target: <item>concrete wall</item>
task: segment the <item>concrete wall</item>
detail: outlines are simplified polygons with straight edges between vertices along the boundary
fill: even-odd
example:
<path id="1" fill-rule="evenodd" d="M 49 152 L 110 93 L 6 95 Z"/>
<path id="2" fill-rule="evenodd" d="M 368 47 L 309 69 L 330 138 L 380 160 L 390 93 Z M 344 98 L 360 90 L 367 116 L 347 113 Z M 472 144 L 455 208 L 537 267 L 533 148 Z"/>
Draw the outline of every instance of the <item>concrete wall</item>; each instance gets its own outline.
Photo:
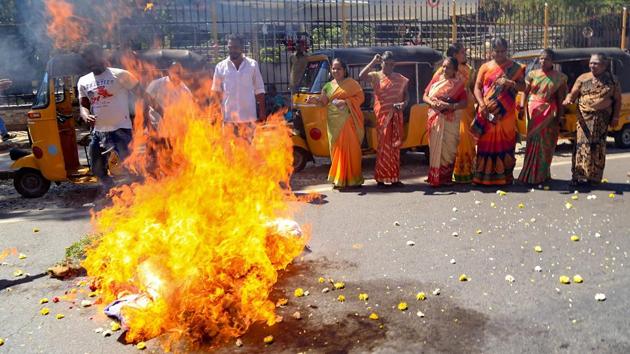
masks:
<path id="1" fill-rule="evenodd" d="M 26 130 L 27 128 L 27 114 L 30 109 L 30 106 L 23 107 L 0 107 L 0 116 L 4 121 L 6 126 L 9 131 Z"/>

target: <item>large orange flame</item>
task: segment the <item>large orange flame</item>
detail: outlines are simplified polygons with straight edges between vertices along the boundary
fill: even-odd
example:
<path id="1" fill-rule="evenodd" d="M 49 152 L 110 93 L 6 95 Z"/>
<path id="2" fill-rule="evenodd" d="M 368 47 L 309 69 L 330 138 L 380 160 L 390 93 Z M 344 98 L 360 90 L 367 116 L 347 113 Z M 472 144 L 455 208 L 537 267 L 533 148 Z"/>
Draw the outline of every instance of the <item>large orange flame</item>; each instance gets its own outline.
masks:
<path id="1" fill-rule="evenodd" d="M 272 226 L 275 219 L 293 217 L 293 197 L 288 188 L 292 162 L 291 143 L 288 130 L 280 117 L 272 117 L 266 125 L 257 129 L 253 143 L 237 137 L 232 130 L 223 128 L 215 106 L 207 108 L 184 101 L 169 104 L 158 132 L 144 130 L 141 113 L 135 122 L 134 151 L 127 161 L 129 168 L 145 175 L 144 181 L 114 190 L 113 204 L 95 215 L 94 226 L 100 240 L 88 251 L 84 266 L 100 288 L 103 300 L 108 302 L 128 293 L 144 293 L 151 301 L 139 308 L 127 308 L 124 313 L 128 327 L 127 340 L 135 341 L 168 333 L 167 346 L 175 340 L 188 339 L 194 343 L 209 342 L 215 343 L 243 334 L 253 322 L 262 321 L 272 325 L 275 321 L 274 303 L 269 300 L 270 293 L 278 278 L 278 271 L 283 269 L 302 252 L 306 241 L 304 237 L 287 236 Z M 146 146 L 153 147 L 154 157 L 147 157 Z M 156 141 L 168 142 L 163 144 L 150 144 Z"/>
<path id="2" fill-rule="evenodd" d="M 46 9 L 50 17 L 47 28 L 49 36 L 53 39 L 55 48 L 62 49 L 71 49 L 76 47 L 84 38 L 87 33 L 87 28 L 83 20 L 75 16 L 73 5 L 65 0 L 45 0 Z"/>

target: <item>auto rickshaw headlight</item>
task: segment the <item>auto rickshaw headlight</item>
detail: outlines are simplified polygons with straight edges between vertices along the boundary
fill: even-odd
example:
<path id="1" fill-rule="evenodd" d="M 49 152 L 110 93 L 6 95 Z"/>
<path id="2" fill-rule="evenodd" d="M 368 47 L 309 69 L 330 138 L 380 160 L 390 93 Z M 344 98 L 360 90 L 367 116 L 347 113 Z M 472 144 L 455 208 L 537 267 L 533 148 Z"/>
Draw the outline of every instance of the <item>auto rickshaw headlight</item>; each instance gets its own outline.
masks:
<path id="1" fill-rule="evenodd" d="M 322 131 L 317 128 L 311 128 L 309 132 L 310 137 L 314 140 L 319 140 L 322 136 Z"/>
<path id="2" fill-rule="evenodd" d="M 43 156 L 43 150 L 40 148 L 36 146 L 32 148 L 33 155 L 38 159 L 42 158 Z"/>

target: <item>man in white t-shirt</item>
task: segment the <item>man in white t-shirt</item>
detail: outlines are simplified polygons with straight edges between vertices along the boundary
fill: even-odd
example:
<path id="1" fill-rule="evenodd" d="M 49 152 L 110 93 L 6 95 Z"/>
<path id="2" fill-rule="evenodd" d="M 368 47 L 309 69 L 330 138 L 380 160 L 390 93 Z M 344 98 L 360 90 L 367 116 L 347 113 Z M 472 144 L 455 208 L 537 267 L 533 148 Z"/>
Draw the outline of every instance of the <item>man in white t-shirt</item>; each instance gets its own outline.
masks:
<path id="1" fill-rule="evenodd" d="M 151 100 L 148 111 L 149 120 L 152 128 L 157 129 L 158 125 L 162 118 L 162 110 L 173 104 L 186 104 L 192 105 L 194 101 L 191 91 L 181 79 L 183 72 L 183 68 L 179 62 L 172 62 L 168 70 L 168 75 L 152 81 L 147 87 L 146 91 Z"/>
<path id="2" fill-rule="evenodd" d="M 93 44 L 89 44 L 83 47 L 81 55 L 85 61 L 90 73 L 81 77 L 77 83 L 80 103 L 80 114 L 83 120 L 93 128 L 91 142 L 89 148 L 89 154 L 92 172 L 107 187 L 112 186 L 112 181 L 108 174 L 106 157 L 103 152 L 112 146 L 122 161 L 129 155 L 129 144 L 132 138 L 132 124 L 129 97 L 131 92 L 142 98 L 144 94 L 137 80 L 130 72 L 120 69 L 107 67 L 104 52 L 100 46 Z"/>
<path id="3" fill-rule="evenodd" d="M 232 34 L 228 39 L 228 47 L 229 57 L 216 65 L 213 78 L 212 89 L 220 98 L 224 124 L 233 126 L 236 131 L 248 130 L 247 135 L 251 134 L 255 121 L 263 122 L 265 118 L 265 89 L 258 63 L 253 59 L 246 57 L 243 53 L 243 47 L 244 41 L 242 37 Z"/>

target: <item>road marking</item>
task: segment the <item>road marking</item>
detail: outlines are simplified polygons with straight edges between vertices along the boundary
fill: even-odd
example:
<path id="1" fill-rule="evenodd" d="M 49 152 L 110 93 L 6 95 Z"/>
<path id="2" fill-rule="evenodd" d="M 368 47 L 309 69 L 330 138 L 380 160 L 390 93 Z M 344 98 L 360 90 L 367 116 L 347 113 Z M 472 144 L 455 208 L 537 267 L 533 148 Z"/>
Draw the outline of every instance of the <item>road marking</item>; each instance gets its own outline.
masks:
<path id="1" fill-rule="evenodd" d="M 319 184 L 306 187 L 302 189 L 293 191 L 296 193 L 321 193 L 333 190 L 332 185 L 328 184 Z M 606 161 L 630 158 L 630 153 L 621 153 L 607 156 Z M 416 177 L 402 180 L 404 182 L 423 182 L 427 177 L 427 175 L 423 175 Z M 565 161 L 554 162 L 551 167 L 558 166 L 571 165 L 573 160 L 563 160 Z M 374 179 L 368 179 L 364 185 L 368 186 L 377 184 Z M 521 166 L 515 166 L 515 171 L 520 171 L 522 168 L 522 163 L 518 164 Z"/>
<path id="2" fill-rule="evenodd" d="M 8 218 L 4 219 L 0 219 L 0 224 L 4 224 L 13 223 L 17 222 L 28 221 L 28 219 L 20 217 L 12 218 L 11 219 L 9 215 Z M 6 215 L 1 216 L 4 218 L 5 216 Z"/>

